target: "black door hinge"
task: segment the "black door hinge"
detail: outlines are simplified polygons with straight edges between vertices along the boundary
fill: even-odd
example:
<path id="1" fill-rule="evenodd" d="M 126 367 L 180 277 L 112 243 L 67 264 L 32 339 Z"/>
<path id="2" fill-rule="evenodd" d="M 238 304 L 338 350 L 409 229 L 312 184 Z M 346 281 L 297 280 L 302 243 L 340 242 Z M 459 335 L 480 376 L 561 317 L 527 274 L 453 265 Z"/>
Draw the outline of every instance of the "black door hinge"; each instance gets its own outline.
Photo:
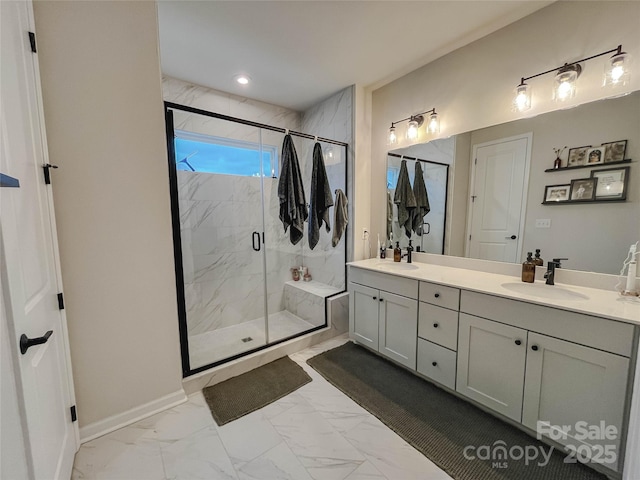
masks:
<path id="1" fill-rule="evenodd" d="M 51 184 L 51 179 L 49 169 L 54 168 L 52 169 L 56 169 L 59 167 L 56 165 L 49 164 L 45 164 L 41 167 L 43 167 L 45 184 Z"/>
<path id="2" fill-rule="evenodd" d="M 28 32 L 31 50 L 33 53 L 37 53 L 36 44 L 36 40 L 35 33 L 33 32 Z"/>
<path id="3" fill-rule="evenodd" d="M 60 310 L 63 310 L 65 308 L 64 303 L 63 293 L 58 293 L 57 296 L 58 302 L 58 306 Z"/>
<path id="4" fill-rule="evenodd" d="M 77 414 L 76 407 L 75 405 L 71 407 L 70 406 L 71 420 L 72 422 L 76 422 L 77 420 Z"/>

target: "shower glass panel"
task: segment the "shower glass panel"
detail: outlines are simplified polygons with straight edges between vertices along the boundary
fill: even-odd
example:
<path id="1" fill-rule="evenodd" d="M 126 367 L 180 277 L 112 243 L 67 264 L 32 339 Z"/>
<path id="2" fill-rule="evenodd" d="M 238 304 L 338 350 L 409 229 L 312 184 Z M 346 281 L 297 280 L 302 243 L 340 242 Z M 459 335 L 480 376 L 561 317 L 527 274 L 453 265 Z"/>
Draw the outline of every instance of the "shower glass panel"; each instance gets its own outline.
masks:
<path id="1" fill-rule="evenodd" d="M 394 246 L 396 241 L 400 242 L 401 248 L 406 248 L 410 239 L 415 250 L 418 246 L 422 252 L 444 254 L 445 216 L 446 216 L 447 198 L 448 165 L 422 160 L 405 159 L 411 185 L 414 185 L 415 169 L 416 162 L 420 161 L 431 210 L 424 216 L 424 226 L 422 236 L 412 232 L 411 237 L 407 237 L 404 228 L 400 228 L 398 223 L 397 206 L 393 201 L 402 159 L 398 156 L 387 155 L 387 188 L 391 198 L 392 207 L 391 222 Z"/>
<path id="2" fill-rule="evenodd" d="M 184 374 L 189 375 L 251 352 L 327 325 L 325 306 L 326 298 L 345 290 L 345 237 L 335 249 L 323 225 L 319 243 L 313 251 L 309 247 L 306 222 L 304 239 L 293 246 L 279 218 L 278 182 L 284 133 L 254 124 L 185 107 L 167 108 L 167 135 L 174 140 L 168 143 L 170 154 L 170 168 L 177 284 Z M 327 173 L 332 189 L 346 190 L 346 146 L 323 143 Z M 309 202 L 314 140 L 294 136 L 306 197 Z M 292 269 L 303 269 L 313 276 L 313 281 L 294 281 Z"/>

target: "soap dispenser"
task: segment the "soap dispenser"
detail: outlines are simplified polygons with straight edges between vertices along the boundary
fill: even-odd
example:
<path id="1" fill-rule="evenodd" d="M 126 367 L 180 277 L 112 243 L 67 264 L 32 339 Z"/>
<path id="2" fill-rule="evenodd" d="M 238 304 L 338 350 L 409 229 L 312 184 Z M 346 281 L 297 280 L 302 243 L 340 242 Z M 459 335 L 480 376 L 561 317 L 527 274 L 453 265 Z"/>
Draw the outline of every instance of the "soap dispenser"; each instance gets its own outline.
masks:
<path id="1" fill-rule="evenodd" d="M 527 260 L 522 264 L 522 278 L 521 276 L 523 282 L 532 283 L 535 281 L 535 269 L 536 265 L 532 257 L 532 252 L 528 252 Z"/>
<path id="2" fill-rule="evenodd" d="M 394 249 L 394 262 L 400 262 L 401 260 L 401 249 L 399 245 L 399 241 L 396 242 L 396 246 Z"/>
<path id="3" fill-rule="evenodd" d="M 540 249 L 536 249 L 535 252 L 535 256 L 533 260 L 536 266 L 544 266 L 544 262 L 540 255 Z"/>

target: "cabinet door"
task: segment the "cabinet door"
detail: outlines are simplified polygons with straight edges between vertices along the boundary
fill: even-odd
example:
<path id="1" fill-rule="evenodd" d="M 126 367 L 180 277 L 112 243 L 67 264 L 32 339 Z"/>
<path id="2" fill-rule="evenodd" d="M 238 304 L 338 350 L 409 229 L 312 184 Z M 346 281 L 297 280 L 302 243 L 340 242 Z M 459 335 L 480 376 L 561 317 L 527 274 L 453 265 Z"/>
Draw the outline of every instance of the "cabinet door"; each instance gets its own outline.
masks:
<path id="1" fill-rule="evenodd" d="M 378 325 L 379 295 L 379 290 L 353 283 L 349 283 L 350 299 L 349 327 L 350 331 L 350 337 L 354 340 L 363 344 L 377 351 L 378 349 L 378 336 L 379 332 Z"/>
<path id="2" fill-rule="evenodd" d="M 616 460 L 620 456 L 619 446 L 626 392 L 629 362 L 627 358 L 580 345 L 534 333 L 529 333 L 528 348 L 526 367 L 527 373 L 524 393 L 523 424 L 536 431 L 538 422 L 542 422 L 544 432 L 554 431 L 548 435 L 564 445 L 580 446 L 586 444 L 580 451 L 584 453 L 593 452 L 594 461 L 603 460 L 609 468 L 616 469 L 617 461 L 606 462 L 608 455 L 599 455 L 603 450 L 599 447 L 593 448 L 594 445 L 615 445 Z M 595 426 L 601 428 L 601 422 L 616 429 L 616 438 L 583 438 L 583 427 Z M 566 438 L 560 434 L 559 426 L 571 428 Z"/>
<path id="3" fill-rule="evenodd" d="M 418 301 L 416 300 L 382 291 L 380 291 L 381 300 L 380 304 L 379 337 L 379 352 L 401 364 L 415 370 L 416 366 L 417 332 L 417 323 Z"/>
<path id="4" fill-rule="evenodd" d="M 460 314 L 459 327 L 458 360 L 456 390 L 460 393 L 514 420 L 521 421 L 527 337 L 527 331 L 521 329 L 465 314 Z"/>

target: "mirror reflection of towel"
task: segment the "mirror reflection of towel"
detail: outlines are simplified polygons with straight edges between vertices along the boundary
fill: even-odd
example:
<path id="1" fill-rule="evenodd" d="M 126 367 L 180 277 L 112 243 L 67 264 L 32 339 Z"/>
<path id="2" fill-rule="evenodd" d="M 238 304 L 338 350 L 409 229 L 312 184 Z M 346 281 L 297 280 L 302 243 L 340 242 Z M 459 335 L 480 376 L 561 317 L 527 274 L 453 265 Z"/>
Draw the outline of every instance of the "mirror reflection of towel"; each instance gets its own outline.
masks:
<path id="1" fill-rule="evenodd" d="M 322 150 L 320 143 L 316 141 L 313 151 L 313 162 L 310 201 L 308 232 L 308 237 L 310 249 L 314 249 L 319 240 L 320 234 L 320 228 L 324 222 L 326 226 L 326 231 L 330 232 L 330 217 L 329 208 L 334 205 L 331 191 L 328 180 L 323 157 Z"/>
<path id="2" fill-rule="evenodd" d="M 394 198 L 394 202 L 398 207 L 398 223 L 400 228 L 404 228 L 405 233 L 407 237 L 411 237 L 411 232 L 413 215 L 413 211 L 416 206 L 416 202 L 409 178 L 406 159 L 402 161 Z"/>
<path id="3" fill-rule="evenodd" d="M 393 204 L 390 190 L 387 190 L 387 226 L 386 230 L 387 240 L 390 241 L 392 240 L 392 236 L 393 230 L 392 231 L 393 213 Z"/>
<path id="4" fill-rule="evenodd" d="M 283 224 L 285 233 L 290 226 L 290 242 L 295 245 L 303 238 L 304 232 L 304 223 L 308 216 L 308 212 L 306 206 L 306 200 L 297 156 L 291 135 L 287 134 L 284 138 L 282 150 L 282 160 L 281 173 L 278 184 L 278 194 L 280 206 L 279 217 Z"/>
<path id="5" fill-rule="evenodd" d="M 335 248 L 339 242 L 345 230 L 348 223 L 348 208 L 347 210 L 348 201 L 346 196 L 342 190 L 337 189 L 336 194 L 334 210 L 334 227 L 332 239 L 332 246 Z"/>
<path id="6" fill-rule="evenodd" d="M 415 161 L 415 172 L 413 190 L 416 203 L 416 207 L 413 211 L 412 226 L 413 231 L 418 235 L 421 236 L 423 232 L 424 217 L 430 210 L 430 206 L 422 169 L 420 161 Z"/>

